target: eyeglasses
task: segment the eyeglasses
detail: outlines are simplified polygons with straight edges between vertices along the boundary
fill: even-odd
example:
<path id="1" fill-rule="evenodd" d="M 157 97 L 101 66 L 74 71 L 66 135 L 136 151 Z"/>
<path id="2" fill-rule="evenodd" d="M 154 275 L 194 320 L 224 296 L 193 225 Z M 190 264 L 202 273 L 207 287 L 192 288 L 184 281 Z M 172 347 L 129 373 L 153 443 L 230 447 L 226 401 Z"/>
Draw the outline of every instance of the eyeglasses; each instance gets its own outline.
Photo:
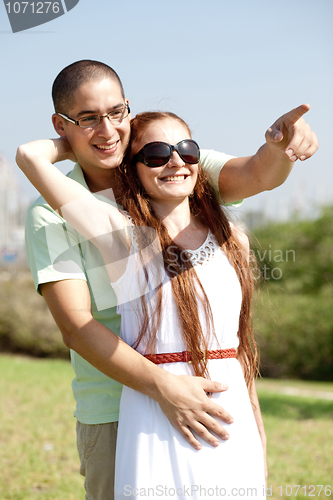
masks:
<path id="1" fill-rule="evenodd" d="M 132 163 L 142 162 L 147 166 L 152 168 L 164 165 L 168 163 L 174 150 L 175 152 L 176 150 L 180 157 L 185 163 L 192 164 L 198 163 L 200 159 L 200 150 L 198 145 L 194 140 L 186 139 L 174 146 L 163 142 L 152 142 L 145 145 L 137 154 L 133 156 Z"/>
<path id="2" fill-rule="evenodd" d="M 89 115 L 75 120 L 61 113 L 57 113 L 59 115 L 68 121 L 82 128 L 89 128 L 97 126 L 101 122 L 102 118 L 107 118 L 114 125 L 120 125 L 124 119 L 129 115 L 130 111 L 129 104 L 124 105 L 114 109 L 109 113 L 105 115 L 97 115 L 99 114 Z"/>

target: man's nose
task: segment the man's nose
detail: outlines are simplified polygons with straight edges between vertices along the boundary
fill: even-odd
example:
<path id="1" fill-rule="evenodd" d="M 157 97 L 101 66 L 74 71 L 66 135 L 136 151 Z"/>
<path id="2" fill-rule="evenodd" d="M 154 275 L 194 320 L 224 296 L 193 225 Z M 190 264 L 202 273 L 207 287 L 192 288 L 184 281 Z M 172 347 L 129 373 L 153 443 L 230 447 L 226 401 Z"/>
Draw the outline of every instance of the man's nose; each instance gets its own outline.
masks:
<path id="1" fill-rule="evenodd" d="M 106 114 L 105 116 L 101 116 L 101 120 L 99 124 L 95 127 L 98 128 L 98 133 L 99 135 L 108 136 L 112 136 L 115 131 L 115 127 L 108 118 Z"/>

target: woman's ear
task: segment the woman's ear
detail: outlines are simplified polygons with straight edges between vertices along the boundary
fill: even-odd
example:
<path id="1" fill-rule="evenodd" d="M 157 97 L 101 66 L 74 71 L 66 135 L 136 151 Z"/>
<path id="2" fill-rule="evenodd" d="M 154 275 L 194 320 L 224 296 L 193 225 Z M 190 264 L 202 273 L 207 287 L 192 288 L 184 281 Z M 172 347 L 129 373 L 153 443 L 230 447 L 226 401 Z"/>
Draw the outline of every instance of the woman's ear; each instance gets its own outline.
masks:
<path id="1" fill-rule="evenodd" d="M 59 136 L 64 137 L 66 136 L 65 125 L 65 119 L 61 117 L 61 116 L 57 114 L 53 114 L 52 117 L 52 122 L 55 130 Z"/>
<path id="2" fill-rule="evenodd" d="M 130 110 L 129 101 L 126 97 L 125 99 L 125 103 L 128 105 L 129 109 Z M 131 111 L 129 111 L 129 118 L 130 122 L 132 120 L 132 116 Z"/>

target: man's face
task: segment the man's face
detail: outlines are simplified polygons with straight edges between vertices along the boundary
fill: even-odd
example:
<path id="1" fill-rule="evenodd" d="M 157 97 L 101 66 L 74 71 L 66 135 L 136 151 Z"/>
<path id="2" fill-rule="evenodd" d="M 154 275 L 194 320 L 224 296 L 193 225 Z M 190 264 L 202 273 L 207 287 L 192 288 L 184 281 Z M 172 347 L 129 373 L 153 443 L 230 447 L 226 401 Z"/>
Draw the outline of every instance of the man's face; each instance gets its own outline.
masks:
<path id="1" fill-rule="evenodd" d="M 113 125 L 107 118 L 103 118 L 98 126 L 87 128 L 82 128 L 63 119 L 63 129 L 67 139 L 78 161 L 85 173 L 87 177 L 97 176 L 102 173 L 101 169 L 105 171 L 118 167 L 122 160 L 128 144 L 130 135 L 130 115 L 124 119 L 120 125 Z M 74 94 L 75 106 L 68 110 L 67 115 L 74 120 L 93 114 L 105 115 L 110 112 L 115 108 L 124 104 L 124 100 L 119 85 L 114 79 L 106 79 L 89 82 L 84 84 L 77 89 Z"/>

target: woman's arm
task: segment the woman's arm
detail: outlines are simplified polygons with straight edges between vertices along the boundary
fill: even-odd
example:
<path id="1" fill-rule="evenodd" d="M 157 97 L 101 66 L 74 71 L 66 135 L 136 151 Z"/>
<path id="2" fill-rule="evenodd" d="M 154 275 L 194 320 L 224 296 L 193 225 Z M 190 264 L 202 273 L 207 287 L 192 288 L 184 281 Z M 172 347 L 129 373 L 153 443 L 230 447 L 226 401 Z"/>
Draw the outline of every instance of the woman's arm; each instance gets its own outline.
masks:
<path id="1" fill-rule="evenodd" d="M 262 417 L 258 398 L 256 388 L 255 381 L 253 378 L 251 385 L 248 389 L 250 399 L 253 411 L 257 426 L 261 441 L 263 450 L 264 461 L 265 477 L 267 483 L 267 474 L 268 476 L 267 467 L 266 455 L 267 447 L 267 441 Z M 245 369 L 241 359 L 239 359 L 240 364 L 244 373 Z"/>
<path id="2" fill-rule="evenodd" d="M 253 380 L 249 393 L 255 418 L 260 436 L 262 444 L 264 457 L 265 477 L 267 482 L 267 474 L 268 476 L 267 468 L 266 455 L 267 445 L 267 441 L 262 417 L 258 398 L 255 383 L 255 381 Z"/>
<path id="3" fill-rule="evenodd" d="M 265 477 L 267 482 L 267 474 L 266 451 L 267 443 L 265 431 L 258 398 L 255 384 L 255 380 L 253 380 L 251 385 L 249 389 L 248 388 L 251 403 L 260 436 L 262 444 L 264 457 Z M 245 233 L 233 224 L 232 229 L 234 234 L 237 238 L 245 254 L 248 261 L 250 256 L 250 251 L 249 240 Z M 243 373 L 245 370 L 240 358 L 240 363 L 242 367 Z"/>

